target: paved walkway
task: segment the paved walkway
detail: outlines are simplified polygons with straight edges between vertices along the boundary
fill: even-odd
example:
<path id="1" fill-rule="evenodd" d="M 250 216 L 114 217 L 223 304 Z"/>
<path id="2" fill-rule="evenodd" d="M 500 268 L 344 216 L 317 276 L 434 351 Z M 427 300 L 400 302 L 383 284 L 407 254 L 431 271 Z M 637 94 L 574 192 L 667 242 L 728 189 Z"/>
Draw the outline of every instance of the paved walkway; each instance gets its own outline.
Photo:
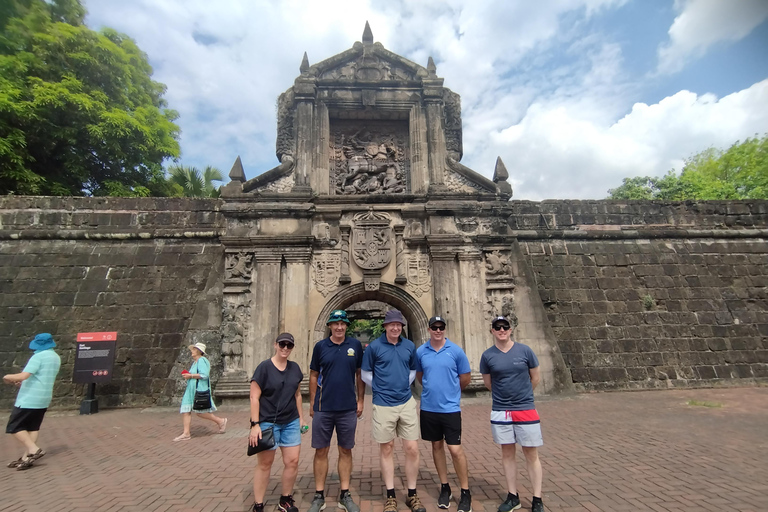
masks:
<path id="1" fill-rule="evenodd" d="M 763 512 L 768 510 L 768 387 L 688 390 L 591 394 L 539 400 L 546 445 L 541 450 L 544 473 L 544 501 L 547 511 L 743 511 Z M 251 506 L 254 459 L 245 456 L 248 412 L 241 408 L 226 408 L 221 412 L 230 419 L 227 434 L 215 435 L 211 423 L 193 418 L 192 441 L 177 443 L 170 442 L 182 429 L 177 412 L 165 408 L 103 411 L 93 416 L 80 416 L 75 412 L 53 412 L 45 419 L 40 442 L 49 454 L 28 471 L 21 472 L 0 467 L 0 510 L 17 512 L 62 511 L 246 511 Z M 500 451 L 490 438 L 488 398 L 464 401 L 465 448 L 468 452 L 474 512 L 494 512 L 505 492 L 499 464 Z M 377 446 L 370 439 L 370 402 L 354 449 L 353 493 L 365 512 L 381 512 L 384 507 Z M 421 442 L 421 465 L 418 488 L 428 512 L 435 512 L 438 484 L 428 443 Z M 306 512 L 314 490 L 310 441 L 305 436 L 295 494 L 300 511 Z M 530 508 L 530 492 L 522 454 L 517 453 L 520 469 L 519 488 L 524 510 Z M 0 460 L 3 464 L 19 456 L 16 444 L 8 435 L 0 437 Z M 403 456 L 397 448 L 396 479 L 400 508 L 404 512 Z M 267 512 L 275 511 L 279 478 L 274 471 L 267 497 Z M 334 471 L 328 478 L 328 511 L 335 510 L 338 482 Z M 689 400 L 718 403 L 721 407 L 688 404 Z M 458 485 L 453 477 L 451 483 L 456 492 Z M 273 469 L 281 467 L 279 457 Z M 1 420 L 7 422 L 7 410 Z"/>

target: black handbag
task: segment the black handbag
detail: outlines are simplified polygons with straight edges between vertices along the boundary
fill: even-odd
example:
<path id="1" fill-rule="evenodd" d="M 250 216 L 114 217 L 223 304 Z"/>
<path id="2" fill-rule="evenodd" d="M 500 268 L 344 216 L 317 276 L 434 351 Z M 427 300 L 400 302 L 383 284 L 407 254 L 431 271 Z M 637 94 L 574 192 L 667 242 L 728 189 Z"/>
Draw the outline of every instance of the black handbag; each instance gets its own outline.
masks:
<path id="1" fill-rule="evenodd" d="M 258 442 L 257 446 L 251 446 L 250 441 L 248 444 L 247 453 L 248 457 L 253 455 L 266 450 L 269 450 L 275 446 L 275 442 L 273 432 L 273 427 L 270 427 L 261 431 L 262 435 Z"/>
<path id="2" fill-rule="evenodd" d="M 260 430 L 262 434 L 256 446 L 251 446 L 250 441 L 248 439 L 247 455 L 251 456 L 260 452 L 271 449 L 275 446 L 275 441 L 273 431 L 273 425 L 268 428 Z M 280 410 L 278 403 L 273 421 L 274 426 Z M 285 382 L 283 381 L 282 385 L 284 386 Z"/>
<path id="3" fill-rule="evenodd" d="M 196 411 L 201 410 L 206 410 L 211 408 L 211 397 L 210 388 L 205 391 L 201 391 L 197 390 L 199 379 L 196 379 L 195 386 L 195 391 L 194 400 L 193 404 L 192 409 Z"/>

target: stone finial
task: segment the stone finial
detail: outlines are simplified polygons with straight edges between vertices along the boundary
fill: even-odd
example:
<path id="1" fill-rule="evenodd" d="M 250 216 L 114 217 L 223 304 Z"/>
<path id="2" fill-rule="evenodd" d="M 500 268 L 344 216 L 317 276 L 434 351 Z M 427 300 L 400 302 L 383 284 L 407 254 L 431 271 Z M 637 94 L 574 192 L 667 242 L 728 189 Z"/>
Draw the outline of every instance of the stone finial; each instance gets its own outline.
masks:
<path id="1" fill-rule="evenodd" d="M 509 175 L 507 170 L 503 162 L 500 157 L 497 157 L 493 178 L 492 182 L 497 183 L 501 181 L 507 181 Z"/>
<path id="2" fill-rule="evenodd" d="M 304 52 L 303 58 L 301 63 L 300 66 L 300 73 L 302 74 L 306 73 L 309 69 L 309 64 L 308 57 L 306 52 Z"/>
<path id="3" fill-rule="evenodd" d="M 234 182 L 245 182 L 245 175 L 240 156 L 238 156 L 231 169 L 229 175 L 230 180 Z"/>
<path id="4" fill-rule="evenodd" d="M 366 45 L 374 44 L 373 43 L 373 35 L 369 24 L 367 20 L 366 22 L 362 38 L 362 42 Z"/>
<path id="5" fill-rule="evenodd" d="M 432 77 L 436 76 L 436 66 L 432 57 L 430 56 L 428 60 L 427 69 L 428 72 L 430 77 Z"/>

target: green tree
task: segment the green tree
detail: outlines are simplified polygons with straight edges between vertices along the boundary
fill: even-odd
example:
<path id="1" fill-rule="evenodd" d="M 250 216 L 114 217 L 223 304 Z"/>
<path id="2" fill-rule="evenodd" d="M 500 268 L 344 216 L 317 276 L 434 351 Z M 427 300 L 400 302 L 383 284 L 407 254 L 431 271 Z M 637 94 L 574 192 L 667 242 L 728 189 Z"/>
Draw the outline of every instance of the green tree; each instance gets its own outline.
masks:
<path id="1" fill-rule="evenodd" d="M 709 148 L 687 159 L 679 177 L 673 170 L 662 177 L 644 177 L 624 178 L 621 186 L 609 190 L 609 199 L 707 200 L 712 199 L 768 199 L 768 134 L 760 138 L 756 137 L 747 139 L 743 142 L 738 141 L 725 151 Z"/>
<path id="2" fill-rule="evenodd" d="M 151 79 L 152 69 L 145 55 L 129 37 L 110 29 L 96 33 L 83 24 L 85 10 L 79 0 L 2 0 L 0 11 L 0 193 L 63 195 L 148 195 L 164 176 L 163 159 L 179 156 L 177 112 L 167 109 L 163 96 L 166 86 Z"/>
<path id="3" fill-rule="evenodd" d="M 348 329 L 348 333 L 353 336 L 359 335 L 366 332 L 370 340 L 372 340 L 378 337 L 384 332 L 383 321 L 382 319 L 356 319 L 351 322 Z"/>
<path id="4" fill-rule="evenodd" d="M 218 188 L 214 186 L 213 181 L 223 181 L 223 175 L 220 170 L 214 167 L 208 166 L 202 172 L 195 167 L 188 167 L 180 165 L 174 165 L 168 168 L 170 176 L 169 181 L 179 187 L 181 191 L 181 196 L 188 197 L 219 197 L 219 192 Z"/>

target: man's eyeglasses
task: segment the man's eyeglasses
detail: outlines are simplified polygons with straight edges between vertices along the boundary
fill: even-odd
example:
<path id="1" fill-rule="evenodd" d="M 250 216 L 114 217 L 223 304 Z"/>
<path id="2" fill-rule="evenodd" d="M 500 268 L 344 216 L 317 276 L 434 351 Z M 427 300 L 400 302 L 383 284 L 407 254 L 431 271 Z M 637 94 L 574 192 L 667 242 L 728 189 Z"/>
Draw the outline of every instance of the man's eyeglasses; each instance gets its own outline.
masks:
<path id="1" fill-rule="evenodd" d="M 447 328 L 443 325 L 435 325 L 430 327 L 430 329 L 434 331 L 443 331 Z"/>
<path id="2" fill-rule="evenodd" d="M 284 348 L 293 349 L 295 345 L 292 343 L 284 341 L 279 341 L 278 344 L 280 348 Z"/>
<path id="3" fill-rule="evenodd" d="M 505 331 L 510 330 L 511 327 L 507 325 L 496 325 L 491 328 L 496 331 Z"/>

